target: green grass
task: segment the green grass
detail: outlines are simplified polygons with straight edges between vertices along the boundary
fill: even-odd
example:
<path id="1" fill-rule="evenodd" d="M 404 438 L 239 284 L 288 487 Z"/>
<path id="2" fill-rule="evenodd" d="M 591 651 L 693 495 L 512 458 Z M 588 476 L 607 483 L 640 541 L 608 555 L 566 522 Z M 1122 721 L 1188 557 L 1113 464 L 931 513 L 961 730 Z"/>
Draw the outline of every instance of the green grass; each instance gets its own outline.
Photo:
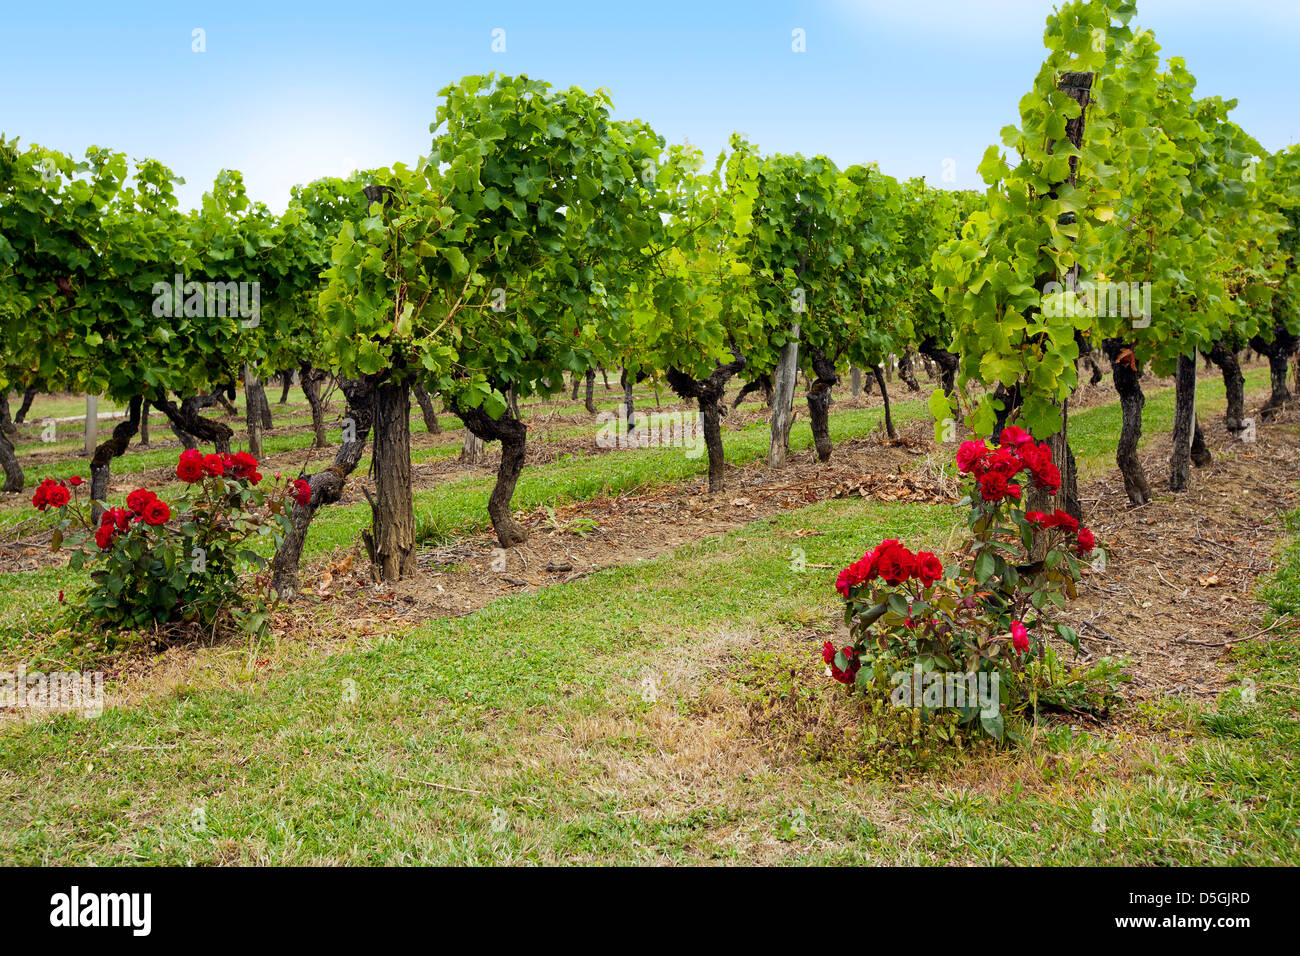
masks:
<path id="1" fill-rule="evenodd" d="M 697 842 L 712 817 L 729 818 L 739 810 L 706 802 L 663 820 L 630 818 L 621 811 L 644 809 L 643 798 L 626 803 L 609 792 L 602 760 L 634 760 L 650 746 L 637 727 L 651 710 L 639 694 L 641 671 L 665 651 L 734 628 L 770 629 L 804 619 L 808 597 L 830 609 L 824 581 L 789 571 L 792 532 L 810 517 L 786 515 L 643 565 L 606 571 L 569 585 L 499 602 L 468 618 L 431 622 L 370 652 L 341 654 L 293 674 L 238 690 L 188 691 L 149 706 L 108 711 L 98 720 L 59 717 L 37 726 L 0 728 L 0 779 L 20 785 L 24 798 L 0 800 L 0 860 L 184 863 L 329 861 L 363 863 L 551 861 L 586 858 L 628 862 L 698 858 Z M 937 537 L 948 515 L 935 510 L 862 505 L 820 509 L 824 535 L 807 541 L 809 560 L 837 560 L 865 536 Z M 544 759 L 551 739 L 609 714 L 627 722 L 626 733 L 568 757 L 573 765 L 554 767 Z M 191 824 L 194 808 L 203 808 L 207 829 L 197 834 Z M 493 812 L 506 812 L 507 830 L 493 832 Z M 344 700 L 349 681 L 355 682 L 356 702 Z M 616 839 L 595 841 L 591 834 L 606 831 Z"/>

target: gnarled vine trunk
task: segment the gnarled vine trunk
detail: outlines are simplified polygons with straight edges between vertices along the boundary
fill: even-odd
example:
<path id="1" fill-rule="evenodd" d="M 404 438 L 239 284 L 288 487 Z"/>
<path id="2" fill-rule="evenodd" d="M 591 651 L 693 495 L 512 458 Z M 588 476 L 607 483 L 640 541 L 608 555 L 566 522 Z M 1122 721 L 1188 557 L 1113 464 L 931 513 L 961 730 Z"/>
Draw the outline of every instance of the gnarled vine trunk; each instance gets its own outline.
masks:
<path id="1" fill-rule="evenodd" d="M 634 380 L 625 367 L 621 370 L 620 381 L 623 392 L 623 407 L 626 430 L 626 438 L 629 448 L 632 444 L 635 429 L 634 414 Z"/>
<path id="2" fill-rule="evenodd" d="M 299 383 L 311 410 L 314 436 L 313 446 L 318 448 L 327 446 L 329 442 L 325 424 L 325 407 L 321 392 L 321 386 L 327 374 L 305 363 L 299 369 Z"/>
<path id="3" fill-rule="evenodd" d="M 1265 341 L 1260 335 L 1252 338 L 1250 344 L 1256 351 L 1268 358 L 1272 388 L 1270 399 L 1261 409 L 1261 417 L 1267 419 L 1273 417 L 1294 399 L 1287 385 L 1287 375 L 1290 357 L 1296 351 L 1300 338 L 1287 332 L 1283 324 L 1279 322 L 1275 325 L 1273 341 Z"/>
<path id="4" fill-rule="evenodd" d="M 1196 429 L 1195 416 L 1195 399 L 1197 368 L 1196 355 L 1179 355 L 1175 383 L 1175 406 L 1173 432 L 1173 445 L 1170 460 L 1170 489 L 1175 492 L 1186 491 L 1190 478 L 1190 468 L 1193 433 Z"/>
<path id="5" fill-rule="evenodd" d="M 899 375 L 910 391 L 920 391 L 920 385 L 915 376 L 913 364 L 913 353 L 911 349 L 905 349 L 899 358 L 898 363 Z"/>
<path id="6" fill-rule="evenodd" d="M 372 511 L 372 529 L 362 535 L 377 575 L 382 581 L 394 582 L 410 575 L 415 565 L 415 529 L 411 475 L 410 440 L 410 384 L 386 380 L 376 386 L 374 396 L 372 475 L 376 488 L 375 497 L 367 495 Z"/>
<path id="7" fill-rule="evenodd" d="M 1216 343 L 1205 356 L 1220 369 L 1224 384 L 1227 403 L 1225 422 L 1228 432 L 1234 436 L 1238 436 L 1244 428 L 1245 410 L 1244 376 L 1242 372 L 1237 352 L 1229 348 L 1223 343 Z"/>
<path id="8" fill-rule="evenodd" d="M 1116 462 L 1121 472 L 1129 499 L 1133 505 L 1145 505 L 1152 500 L 1151 490 L 1137 452 L 1142 428 L 1142 415 L 1145 399 L 1132 350 L 1119 340 L 1107 339 L 1102 348 L 1111 364 L 1113 380 L 1120 400 L 1122 423 L 1116 451 Z"/>
<path id="9" fill-rule="evenodd" d="M 960 364 L 960 360 L 958 356 L 944 348 L 932 337 L 927 337 L 917 346 L 920 352 L 935 363 L 939 371 L 941 386 L 946 396 L 952 396 L 955 390 L 955 380 Z"/>
<path id="10" fill-rule="evenodd" d="M 809 349 L 810 362 L 815 377 L 811 382 L 806 396 L 816 453 L 819 461 L 827 461 L 831 457 L 832 449 L 829 426 L 829 411 L 832 389 L 839 379 L 833 363 L 827 357 L 822 349 L 814 347 Z"/>
<path id="11" fill-rule="evenodd" d="M 527 541 L 527 531 L 514 518 L 511 505 L 514 491 L 525 461 L 526 453 L 527 426 L 507 409 L 500 418 L 494 419 L 481 408 L 463 408 L 453 401 L 448 401 L 448 408 L 463 421 L 468 432 L 484 443 L 491 440 L 501 441 L 502 451 L 496 482 L 488 502 L 489 515 L 500 546 L 507 549 Z"/>
<path id="12" fill-rule="evenodd" d="M 166 397 L 155 398 L 154 403 L 164 414 L 186 448 L 195 447 L 194 442 L 211 443 L 218 454 L 230 453 L 233 430 L 223 422 L 205 418 L 199 414 L 200 410 L 224 400 L 217 392 L 210 395 L 192 396 L 183 400 L 179 406 Z"/>
<path id="13" fill-rule="evenodd" d="M 132 437 L 136 434 L 141 421 L 142 397 L 136 396 L 129 400 L 127 418 L 115 426 L 108 440 L 96 446 L 90 461 L 90 496 L 93 502 L 104 502 L 108 499 L 112 459 L 125 453 Z M 96 503 L 92 508 L 92 522 L 98 523 L 103 509 Z"/>
<path id="14" fill-rule="evenodd" d="M 415 396 L 420 407 L 427 432 L 434 435 L 441 434 L 441 429 L 431 395 L 421 386 L 417 384 L 414 388 Z"/>
<path id="15" fill-rule="evenodd" d="M 8 428 L 9 422 L 9 395 L 0 395 L 0 467 L 4 467 L 4 486 L 0 490 L 7 492 L 21 492 L 23 483 L 22 465 L 18 463 L 18 454 L 9 438 Z"/>
<path id="16" fill-rule="evenodd" d="M 339 382 L 346 399 L 345 421 L 350 424 L 343 435 L 351 441 L 344 441 L 337 450 L 332 465 L 317 474 L 303 476 L 311 488 L 311 495 L 306 505 L 294 505 L 290 514 L 292 529 L 286 534 L 272 562 L 272 588 L 284 599 L 290 599 L 299 589 L 299 569 L 302 551 L 310 524 L 317 511 L 324 505 L 340 500 L 347 480 L 361 460 L 373 424 L 373 388 L 367 381 L 343 379 Z"/>
<path id="17" fill-rule="evenodd" d="M 708 491 L 712 493 L 722 490 L 725 485 L 725 456 L 721 433 L 722 404 L 727 381 L 746 367 L 747 360 L 732 348 L 733 361 L 724 365 L 720 363 L 707 379 L 699 380 L 678 368 L 668 368 L 666 375 L 668 384 L 679 397 L 685 400 L 695 399 L 700 410 L 709 462 Z"/>
<path id="18" fill-rule="evenodd" d="M 23 423 L 37 393 L 36 386 L 28 386 L 24 389 L 21 403 L 13 419 L 14 424 L 21 424 Z"/>
<path id="19" fill-rule="evenodd" d="M 764 374 L 742 385 L 732 405 L 733 410 L 739 407 L 748 395 L 756 391 L 762 391 L 765 402 L 769 407 L 772 403 L 772 384 L 770 375 Z"/>
<path id="20" fill-rule="evenodd" d="M 873 368 L 873 373 L 876 381 L 879 386 L 883 403 L 886 431 L 889 438 L 895 440 L 899 437 L 892 416 L 892 409 L 884 375 L 881 367 L 878 365 Z"/>

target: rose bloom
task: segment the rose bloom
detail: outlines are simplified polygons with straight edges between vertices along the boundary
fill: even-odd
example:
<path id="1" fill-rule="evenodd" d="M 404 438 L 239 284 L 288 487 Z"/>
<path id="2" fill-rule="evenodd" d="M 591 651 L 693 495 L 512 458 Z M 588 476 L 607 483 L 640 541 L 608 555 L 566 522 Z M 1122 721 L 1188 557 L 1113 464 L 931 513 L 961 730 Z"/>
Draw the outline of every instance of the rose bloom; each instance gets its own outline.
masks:
<path id="1" fill-rule="evenodd" d="M 972 471 L 979 461 L 986 455 L 989 450 L 983 440 L 973 440 L 962 443 L 956 455 L 956 463 L 960 472 L 964 473 Z"/>
<path id="2" fill-rule="evenodd" d="M 177 477 L 181 480 L 191 484 L 200 481 L 203 476 L 203 467 L 200 458 L 191 457 L 187 458 L 183 455 L 179 461 L 176 470 Z"/>
<path id="3" fill-rule="evenodd" d="M 823 660 L 830 666 L 833 678 L 842 683 L 851 684 L 861 666 L 852 648 L 847 646 L 842 649 L 849 663 L 849 670 L 843 670 L 834 664 L 836 650 L 832 642 L 826 641 L 823 647 Z"/>
<path id="4" fill-rule="evenodd" d="M 106 526 L 115 527 L 119 530 L 125 530 L 128 528 L 130 515 L 126 510 L 119 508 L 113 508 L 105 511 L 101 514 L 101 526 Z"/>
<path id="5" fill-rule="evenodd" d="M 145 508 L 149 503 L 158 497 L 155 493 L 147 489 L 141 488 L 130 493 L 127 498 L 127 506 L 133 512 L 138 514 L 143 512 Z"/>
<path id="6" fill-rule="evenodd" d="M 95 532 L 94 538 L 98 547 L 102 550 L 106 550 L 110 547 L 114 533 L 114 529 L 112 524 L 105 523 L 101 525 L 99 529 Z"/>
<path id="7" fill-rule="evenodd" d="M 1001 447 L 992 452 L 983 463 L 985 472 L 996 472 L 1002 474 L 1008 481 L 1026 467 L 1026 463 L 1016 451 L 1008 447 Z"/>
<path id="8" fill-rule="evenodd" d="M 78 487 L 84 483 L 83 479 L 78 475 L 72 475 L 68 480 L 69 484 L 74 487 Z"/>
<path id="9" fill-rule="evenodd" d="M 915 558 L 909 550 L 894 541 L 886 547 L 883 543 L 876 556 L 875 564 L 881 578 L 889 584 L 896 585 L 903 583 L 912 576 L 916 568 Z"/>
<path id="10" fill-rule="evenodd" d="M 939 560 L 932 552 L 919 552 L 915 555 L 916 575 L 925 587 L 929 587 L 943 576 L 943 566 Z"/>
<path id="11" fill-rule="evenodd" d="M 1061 484 L 1061 475 L 1058 467 L 1049 461 L 1033 472 L 1035 483 L 1050 494 L 1058 494 Z"/>
<path id="12" fill-rule="evenodd" d="M 1078 520 L 1065 511 L 1058 508 L 1049 519 L 1051 523 L 1068 531 L 1073 532 L 1078 530 L 1080 526 Z"/>
<path id="13" fill-rule="evenodd" d="M 202 463 L 203 471 L 212 476 L 218 477 L 224 474 L 226 466 L 221 456 L 216 454 L 210 454 L 203 457 Z"/>
<path id="14" fill-rule="evenodd" d="M 981 497 L 986 501 L 995 502 L 1001 500 L 1007 494 L 1007 479 L 1000 471 L 990 471 L 979 480 Z"/>
<path id="15" fill-rule="evenodd" d="M 160 499 L 155 498 L 149 501 L 143 510 L 142 514 L 144 522 L 152 526 L 163 525 L 171 517 L 170 507 Z"/>
<path id="16" fill-rule="evenodd" d="M 43 511 L 50 505 L 49 497 L 52 488 L 57 487 L 57 484 L 51 479 L 44 479 L 37 488 L 32 499 L 33 506 Z"/>
<path id="17" fill-rule="evenodd" d="M 1080 529 L 1078 535 L 1078 554 L 1085 555 L 1090 553 L 1094 550 L 1095 544 L 1095 538 L 1093 532 L 1089 529 L 1085 527 Z"/>
<path id="18" fill-rule="evenodd" d="M 1023 445 L 1034 442 L 1032 436 L 1022 428 L 1015 426 L 1009 426 L 1003 430 L 1000 436 L 1000 443 L 1005 446 L 1012 446 L 1018 449 Z"/>
<path id="19" fill-rule="evenodd" d="M 1029 641 L 1027 628 L 1020 621 L 1013 621 L 1011 627 L 1012 641 L 1013 645 L 1018 652 L 1022 653 L 1028 649 L 1029 645 Z"/>
<path id="20" fill-rule="evenodd" d="M 306 507 L 309 503 L 312 495 L 310 484 L 305 480 L 300 478 L 294 480 L 292 488 L 296 503 L 302 507 Z"/>
<path id="21" fill-rule="evenodd" d="M 47 495 L 47 500 L 49 505 L 56 508 L 60 508 L 67 504 L 71 496 L 69 490 L 59 485 L 49 487 Z"/>
<path id="22" fill-rule="evenodd" d="M 241 451 L 232 456 L 230 460 L 230 469 L 236 478 L 249 478 L 257 471 L 257 461 L 249 452 Z"/>

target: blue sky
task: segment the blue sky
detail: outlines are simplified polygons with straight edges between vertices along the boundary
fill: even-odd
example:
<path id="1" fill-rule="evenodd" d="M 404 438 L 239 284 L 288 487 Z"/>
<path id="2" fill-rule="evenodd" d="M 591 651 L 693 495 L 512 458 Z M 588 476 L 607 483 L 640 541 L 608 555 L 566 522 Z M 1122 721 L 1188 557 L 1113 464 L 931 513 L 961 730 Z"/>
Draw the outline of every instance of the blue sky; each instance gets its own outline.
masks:
<path id="1" fill-rule="evenodd" d="M 841 165 L 874 160 L 896 177 L 922 175 L 941 186 L 947 159 L 960 187 L 979 187 L 975 166 L 1002 126 L 1016 120 L 1016 107 L 1044 56 L 1040 38 L 1051 0 L 905 0 L 571 2 L 492 3 L 386 0 L 382 3 L 290 2 L 25 3 L 0 0 L 0 132 L 76 154 L 92 144 L 159 159 L 187 180 L 180 193 L 184 205 L 194 205 L 222 167 L 242 170 L 251 195 L 280 211 L 293 183 L 414 158 L 426 152 L 438 89 L 468 73 L 525 73 L 561 85 L 608 88 L 620 117 L 645 119 L 672 142 L 687 139 L 713 154 L 739 129 L 766 151 L 824 153 Z M 1300 140 L 1300 113 L 1291 72 L 1300 49 L 1300 0 L 1139 0 L 1139 23 L 1154 30 L 1167 55 L 1182 56 L 1200 81 L 1199 92 L 1240 99 L 1236 120 L 1271 150 Z M 807 52 L 792 52 L 792 30 L 804 30 Z M 493 30 L 505 30 L 505 52 L 492 52 Z M 204 30 L 206 52 L 192 52 L 194 29 Z"/>

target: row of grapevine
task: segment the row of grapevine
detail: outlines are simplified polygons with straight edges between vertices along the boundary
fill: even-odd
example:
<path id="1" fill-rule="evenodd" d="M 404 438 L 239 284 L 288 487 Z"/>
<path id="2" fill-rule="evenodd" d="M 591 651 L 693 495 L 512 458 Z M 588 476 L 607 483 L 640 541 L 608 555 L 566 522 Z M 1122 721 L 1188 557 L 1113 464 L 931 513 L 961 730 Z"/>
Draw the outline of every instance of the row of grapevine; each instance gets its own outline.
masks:
<path id="1" fill-rule="evenodd" d="M 1286 400 L 1285 372 L 1300 326 L 1300 280 L 1295 271 L 1296 212 L 1300 205 L 1300 150 L 1293 146 L 1271 155 L 1227 117 L 1235 102 L 1194 98 L 1195 80 L 1178 57 L 1162 63 L 1154 35 L 1128 26 L 1136 11 L 1133 2 L 1076 0 L 1049 17 L 1045 40 L 1050 53 L 1020 108 L 1021 124 L 1003 130 L 1003 144 L 1018 156 L 1014 167 L 997 147 L 990 147 L 980 168 L 988 186 L 986 207 L 973 213 L 962 234 L 934 251 L 935 291 L 954 326 L 953 348 L 961 357 L 960 386 L 979 382 L 985 390 L 968 414 L 973 428 L 986 434 L 1014 415 L 1039 438 L 1052 437 L 1060 461 L 1069 461 L 1068 403 L 1077 386 L 1077 361 L 1082 350 L 1102 349 L 1110 360 L 1124 414 L 1116 457 L 1131 501 L 1143 505 L 1152 495 L 1137 455 L 1143 401 L 1141 371 L 1177 376 L 1177 404 L 1170 486 L 1176 492 L 1187 486 L 1189 459 L 1209 460 L 1194 412 L 1197 352 L 1216 358 L 1230 384 L 1229 428 L 1240 431 L 1244 412 L 1236 354 L 1248 344 L 1271 356 L 1275 393 L 1268 410 Z M 1077 496 L 1068 482 L 1061 495 L 1077 516 Z"/>

